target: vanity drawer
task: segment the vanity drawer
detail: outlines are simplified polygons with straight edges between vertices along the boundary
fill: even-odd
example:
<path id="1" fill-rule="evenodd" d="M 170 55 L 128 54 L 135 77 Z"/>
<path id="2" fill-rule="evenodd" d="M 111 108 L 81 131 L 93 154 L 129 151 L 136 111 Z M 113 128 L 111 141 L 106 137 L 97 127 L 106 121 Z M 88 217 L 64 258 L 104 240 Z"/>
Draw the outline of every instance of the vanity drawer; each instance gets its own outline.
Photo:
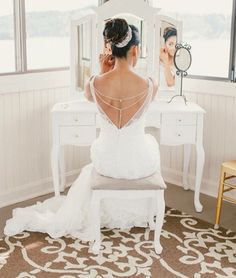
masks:
<path id="1" fill-rule="evenodd" d="M 171 114 L 167 113 L 165 114 L 166 113 L 162 114 L 162 125 L 196 125 L 197 118 L 197 114 L 193 113 L 179 113 Z"/>
<path id="2" fill-rule="evenodd" d="M 167 126 L 161 129 L 161 135 L 160 140 L 162 144 L 171 144 L 176 145 L 174 144 L 189 143 L 195 143 L 196 139 L 196 126 L 179 126 L 175 125 L 177 126 Z"/>
<path id="3" fill-rule="evenodd" d="M 95 113 L 62 113 L 62 114 L 58 116 L 58 120 L 60 124 L 60 125 L 64 126 L 63 125 L 69 126 L 67 125 L 95 125 Z"/>
<path id="4" fill-rule="evenodd" d="M 69 126 L 65 127 L 60 127 L 60 144 L 67 145 L 67 144 L 84 145 L 90 145 L 96 138 L 96 127 L 94 126 Z"/>

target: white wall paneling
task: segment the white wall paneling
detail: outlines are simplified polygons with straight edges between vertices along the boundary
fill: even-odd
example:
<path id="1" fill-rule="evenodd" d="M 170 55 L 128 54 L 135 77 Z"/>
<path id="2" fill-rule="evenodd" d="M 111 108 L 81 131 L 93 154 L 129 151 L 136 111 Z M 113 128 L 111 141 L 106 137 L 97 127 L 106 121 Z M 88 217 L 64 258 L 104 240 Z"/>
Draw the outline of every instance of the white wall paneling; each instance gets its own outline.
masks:
<path id="1" fill-rule="evenodd" d="M 11 84 L 9 77 L 5 77 L 4 83 L 0 77 L 0 83 L 4 85 L 0 89 L 0 133 L 0 207 L 51 192 L 53 192 L 50 161 L 51 139 L 51 119 L 50 110 L 55 103 L 69 100 L 69 74 L 62 80 L 51 73 L 46 77 L 45 73 L 39 76 L 45 84 L 38 82 L 36 78 L 23 84 L 23 80 L 18 81 L 12 77 L 16 84 Z M 232 84 L 225 83 L 226 96 L 222 88 L 222 94 L 219 94 L 218 82 L 215 82 L 215 95 L 213 84 L 205 86 L 209 93 L 203 92 L 201 86 L 205 82 L 194 80 L 195 87 L 186 83 L 190 89 L 186 95 L 188 99 L 197 102 L 206 112 L 204 119 L 204 144 L 206 156 L 201 192 L 214 196 L 217 194 L 220 166 L 223 161 L 236 158 L 236 96 L 233 95 Z M 166 180 L 176 184 L 181 184 L 182 178 L 182 147 L 171 147 L 161 146 L 161 157 L 163 174 Z M 68 184 L 74 180 L 79 174 L 81 167 L 90 162 L 90 156 L 89 147 L 79 147 L 67 146 L 65 150 L 66 175 Z M 190 165 L 189 178 L 190 184 L 194 186 L 195 170 L 195 152 L 193 147 Z M 147 132 L 153 133 L 159 141 L 158 130 L 147 128 Z M 35 89 L 32 89 L 35 83 Z"/>
<path id="2" fill-rule="evenodd" d="M 48 193 L 53 191 L 51 173 L 50 157 L 51 143 L 51 116 L 50 111 L 55 103 L 67 100 L 69 93 L 69 87 L 53 88 L 41 90 L 14 92 L 4 94 L 0 94 L 0 207 L 33 197 Z M 87 158 L 88 156 L 85 150 L 74 147 L 68 147 L 66 150 L 66 167 L 67 175 L 74 178 L 78 175 L 80 166 L 80 157 L 83 156 Z M 86 159 L 81 159 L 82 163 Z"/>

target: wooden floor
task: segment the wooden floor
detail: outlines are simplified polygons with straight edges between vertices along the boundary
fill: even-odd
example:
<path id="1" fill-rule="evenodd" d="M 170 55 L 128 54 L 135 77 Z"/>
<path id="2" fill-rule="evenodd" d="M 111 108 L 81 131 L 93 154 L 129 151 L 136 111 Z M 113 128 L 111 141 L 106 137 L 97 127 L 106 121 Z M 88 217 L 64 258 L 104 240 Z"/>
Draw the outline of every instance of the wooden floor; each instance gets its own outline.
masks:
<path id="1" fill-rule="evenodd" d="M 192 215 L 209 222 L 214 223 L 215 219 L 216 199 L 202 194 L 200 199 L 202 203 L 204 208 L 202 213 L 195 212 L 193 204 L 193 191 L 190 190 L 188 191 L 183 190 L 181 187 L 169 184 L 165 193 L 165 197 L 166 205 L 172 208 L 174 208 Z M 53 194 L 49 194 L 10 206 L 6 207 L 0 209 L 0 237 L 4 236 L 3 235 L 3 231 L 5 224 L 6 220 L 11 217 L 12 209 L 16 207 L 23 207 L 28 206 L 34 204 L 38 201 L 42 201 L 54 195 Z M 222 209 L 220 226 L 229 229 L 236 232 L 236 205 L 224 201 Z"/>

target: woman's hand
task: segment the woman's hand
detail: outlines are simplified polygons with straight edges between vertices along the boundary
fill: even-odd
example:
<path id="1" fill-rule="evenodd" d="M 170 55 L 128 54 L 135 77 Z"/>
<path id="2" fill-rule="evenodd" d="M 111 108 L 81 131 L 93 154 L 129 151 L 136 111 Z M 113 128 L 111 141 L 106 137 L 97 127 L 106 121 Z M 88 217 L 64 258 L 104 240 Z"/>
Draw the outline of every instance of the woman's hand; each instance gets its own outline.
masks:
<path id="1" fill-rule="evenodd" d="M 102 74 L 107 72 L 113 69 L 115 64 L 115 59 L 113 55 L 107 54 L 100 54 L 99 57 L 100 69 L 100 73 Z"/>
<path id="2" fill-rule="evenodd" d="M 163 63 L 163 64 L 167 65 L 169 62 L 168 54 L 165 48 L 166 47 L 164 47 L 160 49 L 160 59 Z"/>

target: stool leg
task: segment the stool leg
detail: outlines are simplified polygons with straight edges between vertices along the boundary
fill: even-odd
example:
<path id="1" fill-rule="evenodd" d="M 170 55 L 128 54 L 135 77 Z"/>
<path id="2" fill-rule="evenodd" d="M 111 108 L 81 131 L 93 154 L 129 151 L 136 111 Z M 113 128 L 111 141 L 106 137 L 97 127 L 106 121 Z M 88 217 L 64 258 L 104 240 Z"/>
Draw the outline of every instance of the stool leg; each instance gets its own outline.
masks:
<path id="1" fill-rule="evenodd" d="M 154 216 L 155 214 L 155 200 L 154 198 L 150 198 L 148 217 L 149 217 L 149 226 L 150 230 L 154 230 L 155 228 Z"/>
<path id="2" fill-rule="evenodd" d="M 217 205 L 216 212 L 216 217 L 215 224 L 214 228 L 217 229 L 219 228 L 219 224 L 221 211 L 222 205 L 222 198 L 224 186 L 224 182 L 226 174 L 225 173 L 223 169 L 221 169 L 221 173 L 219 186 L 218 195 Z"/>
<path id="3" fill-rule="evenodd" d="M 156 198 L 149 198 L 148 201 L 149 199 L 148 210 L 148 221 L 149 227 L 146 228 L 150 230 L 155 230 L 155 224 L 154 220 L 155 210 L 155 204 Z M 146 230 L 144 234 L 144 239 L 147 240 L 148 240 L 149 234 L 147 230 Z"/>
<path id="4" fill-rule="evenodd" d="M 94 254 L 98 254 L 100 249 L 101 241 L 100 221 L 100 197 L 95 190 L 94 192 L 93 190 L 92 201 L 92 214 L 94 231 L 95 237 L 95 241 L 92 247 L 92 251 Z"/>
<path id="5" fill-rule="evenodd" d="M 158 190 L 156 194 L 157 205 L 156 224 L 154 238 L 154 244 L 155 252 L 160 255 L 163 249 L 160 243 L 160 237 L 163 224 L 164 220 L 165 209 L 164 190 Z"/>

